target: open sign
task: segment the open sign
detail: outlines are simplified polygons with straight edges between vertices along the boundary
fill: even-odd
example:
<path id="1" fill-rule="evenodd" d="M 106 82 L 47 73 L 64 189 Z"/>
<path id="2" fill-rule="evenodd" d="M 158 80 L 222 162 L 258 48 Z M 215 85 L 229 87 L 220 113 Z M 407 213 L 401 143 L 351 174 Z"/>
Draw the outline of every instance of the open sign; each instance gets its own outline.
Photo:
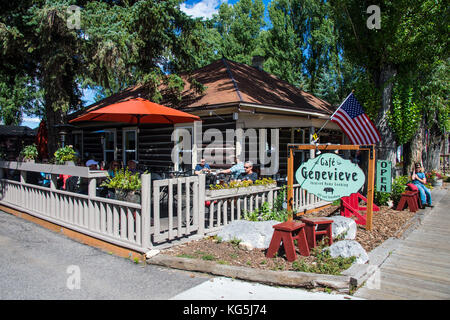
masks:
<path id="1" fill-rule="evenodd" d="M 380 160 L 377 161 L 376 172 L 376 190 L 380 192 L 386 192 L 390 193 L 392 188 L 392 165 L 390 161 Z"/>

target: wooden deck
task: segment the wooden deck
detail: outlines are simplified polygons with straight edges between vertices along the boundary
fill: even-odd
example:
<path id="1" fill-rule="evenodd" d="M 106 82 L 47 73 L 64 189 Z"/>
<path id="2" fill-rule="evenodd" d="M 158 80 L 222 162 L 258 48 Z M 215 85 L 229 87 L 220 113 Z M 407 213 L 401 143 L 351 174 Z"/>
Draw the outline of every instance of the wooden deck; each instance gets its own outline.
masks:
<path id="1" fill-rule="evenodd" d="M 368 299 L 422 300 L 435 299 L 450 299 L 450 198 L 446 192 L 443 197 L 425 217 L 421 225 L 407 236 L 398 247 L 381 266 L 378 281 L 367 284 L 356 291 L 355 296 Z"/>

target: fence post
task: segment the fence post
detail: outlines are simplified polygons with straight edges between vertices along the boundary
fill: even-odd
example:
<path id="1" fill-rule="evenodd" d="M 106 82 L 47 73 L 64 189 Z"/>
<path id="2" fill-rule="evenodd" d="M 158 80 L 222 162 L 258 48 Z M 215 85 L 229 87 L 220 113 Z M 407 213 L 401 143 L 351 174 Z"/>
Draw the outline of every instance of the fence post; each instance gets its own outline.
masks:
<path id="1" fill-rule="evenodd" d="M 199 177 L 198 190 L 198 221 L 199 225 L 198 234 L 203 235 L 205 231 L 205 198 L 206 190 L 205 188 L 206 176 L 205 174 L 201 174 L 197 176 Z"/>
<path id="2" fill-rule="evenodd" d="M 89 212 L 88 225 L 91 230 L 95 230 L 95 217 L 97 213 L 95 209 L 94 198 L 95 200 L 96 194 L 96 179 L 94 178 L 89 178 L 88 186 L 89 206 Z"/>
<path id="3" fill-rule="evenodd" d="M 146 250 L 153 248 L 150 238 L 151 214 L 151 174 L 142 174 L 141 177 L 142 186 L 141 191 L 141 209 L 142 225 L 141 223 L 142 229 L 142 247 Z"/>

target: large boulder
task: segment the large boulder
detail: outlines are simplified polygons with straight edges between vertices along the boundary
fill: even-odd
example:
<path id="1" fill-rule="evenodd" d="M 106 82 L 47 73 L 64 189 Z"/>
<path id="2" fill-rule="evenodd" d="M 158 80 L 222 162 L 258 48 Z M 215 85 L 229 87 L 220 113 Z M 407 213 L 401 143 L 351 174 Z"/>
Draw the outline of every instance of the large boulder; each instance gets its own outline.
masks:
<path id="1" fill-rule="evenodd" d="M 216 234 L 224 241 L 230 241 L 234 239 L 240 240 L 244 243 L 249 244 L 254 248 L 258 248 L 265 249 L 269 247 L 272 237 L 274 230 L 272 226 L 281 222 L 272 220 L 266 221 L 258 221 L 256 222 L 244 220 L 236 220 L 231 223 L 227 225 L 221 230 Z"/>
<path id="2" fill-rule="evenodd" d="M 356 238 L 357 226 L 356 222 L 353 219 L 338 215 L 339 216 L 332 216 L 328 219 L 333 220 L 332 227 L 332 236 L 334 240 L 338 237 L 342 237 L 342 239 L 352 240 Z"/>
<path id="3" fill-rule="evenodd" d="M 359 264 L 363 264 L 369 261 L 369 256 L 365 250 L 357 241 L 353 240 L 343 240 L 334 243 L 329 247 L 328 247 L 323 250 L 329 250 L 331 257 L 335 258 L 340 256 L 345 258 L 353 256 L 357 258 L 355 262 Z"/>

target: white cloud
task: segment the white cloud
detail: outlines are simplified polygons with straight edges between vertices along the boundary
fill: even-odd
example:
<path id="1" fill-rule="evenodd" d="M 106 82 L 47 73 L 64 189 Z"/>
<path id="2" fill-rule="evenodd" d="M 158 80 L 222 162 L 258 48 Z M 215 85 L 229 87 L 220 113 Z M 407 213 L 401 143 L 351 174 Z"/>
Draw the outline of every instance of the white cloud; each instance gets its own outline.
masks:
<path id="1" fill-rule="evenodd" d="M 37 117 L 25 117 L 27 116 L 23 117 L 22 121 L 25 122 L 35 122 L 40 123 L 41 119 Z"/>
<path id="2" fill-rule="evenodd" d="M 218 9 L 221 3 L 227 1 L 221 0 L 202 0 L 192 5 L 186 4 L 186 2 L 180 5 L 180 9 L 187 14 L 195 18 L 201 17 L 209 19 L 212 18 L 212 15 L 218 12 Z"/>

